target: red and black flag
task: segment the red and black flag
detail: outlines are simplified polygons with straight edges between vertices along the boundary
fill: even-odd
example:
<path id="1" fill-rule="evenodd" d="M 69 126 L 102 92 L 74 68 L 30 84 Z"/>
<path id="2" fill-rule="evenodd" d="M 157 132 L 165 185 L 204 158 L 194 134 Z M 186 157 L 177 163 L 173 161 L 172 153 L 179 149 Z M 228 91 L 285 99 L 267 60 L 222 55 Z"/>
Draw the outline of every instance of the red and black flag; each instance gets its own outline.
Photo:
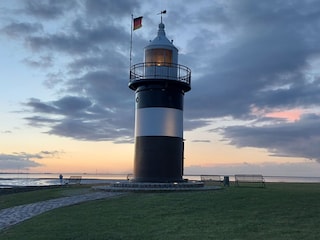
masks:
<path id="1" fill-rule="evenodd" d="M 136 30 L 142 27 L 142 18 L 143 18 L 141 15 L 140 17 L 134 18 L 133 21 L 133 30 Z"/>

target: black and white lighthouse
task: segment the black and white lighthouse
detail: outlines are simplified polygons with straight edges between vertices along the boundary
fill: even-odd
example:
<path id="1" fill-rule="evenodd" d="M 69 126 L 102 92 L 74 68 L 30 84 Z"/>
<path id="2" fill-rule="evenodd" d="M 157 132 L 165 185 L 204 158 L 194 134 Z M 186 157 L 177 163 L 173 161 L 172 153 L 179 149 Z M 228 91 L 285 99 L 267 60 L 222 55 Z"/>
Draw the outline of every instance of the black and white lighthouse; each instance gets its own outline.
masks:
<path id="1" fill-rule="evenodd" d="M 167 38 L 165 32 L 165 26 L 161 21 L 156 38 L 147 45 L 144 50 L 144 62 L 133 65 L 130 69 L 130 75 L 129 88 L 135 91 L 135 144 L 134 167 L 134 181 L 139 182 L 183 182 L 184 151 L 183 126 L 183 102 L 185 92 L 190 91 L 191 71 L 188 67 L 178 64 L 178 49 Z"/>

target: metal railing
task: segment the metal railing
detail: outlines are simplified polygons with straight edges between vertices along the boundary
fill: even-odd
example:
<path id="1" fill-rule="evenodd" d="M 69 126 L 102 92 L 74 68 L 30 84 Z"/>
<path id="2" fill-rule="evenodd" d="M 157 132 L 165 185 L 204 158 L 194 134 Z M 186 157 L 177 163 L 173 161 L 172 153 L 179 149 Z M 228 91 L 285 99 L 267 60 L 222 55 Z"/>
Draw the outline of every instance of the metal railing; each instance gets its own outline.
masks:
<path id="1" fill-rule="evenodd" d="M 141 80 L 155 79 L 172 80 L 181 82 L 190 85 L 191 79 L 191 70 L 187 67 L 183 65 L 170 63 L 163 63 L 149 62 L 144 63 L 139 63 L 131 66 L 130 71 L 130 83 L 132 83 Z"/>

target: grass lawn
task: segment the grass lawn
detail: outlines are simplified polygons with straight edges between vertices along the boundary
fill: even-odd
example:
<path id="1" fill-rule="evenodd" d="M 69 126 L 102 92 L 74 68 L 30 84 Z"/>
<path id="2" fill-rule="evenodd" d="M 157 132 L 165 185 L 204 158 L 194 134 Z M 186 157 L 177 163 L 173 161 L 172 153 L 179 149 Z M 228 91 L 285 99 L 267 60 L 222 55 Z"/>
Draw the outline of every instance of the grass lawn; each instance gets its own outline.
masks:
<path id="1" fill-rule="evenodd" d="M 221 191 L 193 192 L 149 193 L 133 193 L 120 197 L 90 202 L 54 210 L 33 218 L 27 221 L 0 232 L 0 239 L 93 239 L 185 239 L 260 239 L 320 239 L 320 206 L 319 202 L 320 196 L 320 184 L 300 184 L 268 183 L 266 188 L 246 187 L 231 187 Z"/>
<path id="2" fill-rule="evenodd" d="M 69 196 L 79 194 L 83 194 L 87 192 L 92 191 L 91 186 L 87 185 L 69 185 L 71 186 L 55 187 L 47 189 L 43 189 L 34 191 L 21 192 L 12 194 L 6 194 L 0 195 L 0 210 L 2 209 L 11 207 L 19 205 L 27 204 L 35 202 L 48 200 L 50 199 Z"/>

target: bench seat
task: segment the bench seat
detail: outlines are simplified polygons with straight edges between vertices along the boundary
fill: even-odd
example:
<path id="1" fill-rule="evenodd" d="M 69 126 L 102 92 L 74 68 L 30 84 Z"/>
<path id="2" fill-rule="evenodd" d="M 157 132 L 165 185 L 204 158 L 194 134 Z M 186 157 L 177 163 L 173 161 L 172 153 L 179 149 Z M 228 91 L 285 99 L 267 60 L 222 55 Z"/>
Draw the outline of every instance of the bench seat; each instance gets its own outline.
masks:
<path id="1" fill-rule="evenodd" d="M 239 175 L 235 175 L 235 182 L 236 186 L 239 186 L 240 183 L 258 183 L 265 187 L 265 181 L 263 176 L 259 174 L 237 174 Z"/>

